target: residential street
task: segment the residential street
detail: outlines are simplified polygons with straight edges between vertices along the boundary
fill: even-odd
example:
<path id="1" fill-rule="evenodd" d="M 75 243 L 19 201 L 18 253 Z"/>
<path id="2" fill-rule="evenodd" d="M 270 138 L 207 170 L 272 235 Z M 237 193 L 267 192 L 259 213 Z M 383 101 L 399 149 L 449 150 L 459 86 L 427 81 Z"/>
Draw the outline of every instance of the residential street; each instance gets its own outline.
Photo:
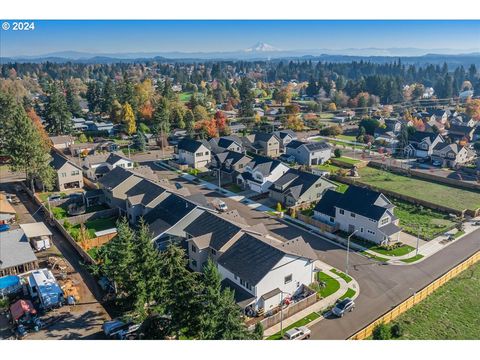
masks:
<path id="1" fill-rule="evenodd" d="M 350 256 L 349 274 L 356 279 L 360 286 L 360 294 L 356 301 L 356 310 L 341 319 L 331 318 L 321 321 L 312 327 L 312 339 L 345 339 L 371 322 L 390 309 L 446 272 L 471 255 L 480 250 L 480 229 L 479 229 L 417 264 L 408 266 L 386 265 L 352 252 Z M 319 260 L 340 269 L 344 270 L 346 265 L 346 250 L 335 244 L 307 231 L 292 225 L 283 223 L 268 215 L 254 211 L 246 205 L 225 197 L 220 194 L 187 182 L 181 178 L 175 177 L 175 173 L 160 169 L 153 164 L 152 167 L 157 173 L 167 177 L 189 189 L 192 194 L 200 192 L 210 200 L 216 197 L 221 197 L 227 204 L 229 209 L 236 209 L 245 220 L 251 225 L 263 223 L 274 236 L 290 239 L 301 236 L 311 245 L 318 255 Z"/>

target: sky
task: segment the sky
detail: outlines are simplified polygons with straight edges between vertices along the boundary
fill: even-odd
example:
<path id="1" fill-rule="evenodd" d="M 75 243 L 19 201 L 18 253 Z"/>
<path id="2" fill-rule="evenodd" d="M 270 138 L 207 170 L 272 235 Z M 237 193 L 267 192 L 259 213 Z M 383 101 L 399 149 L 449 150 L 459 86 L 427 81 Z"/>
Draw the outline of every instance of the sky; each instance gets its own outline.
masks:
<path id="1" fill-rule="evenodd" d="M 367 20 L 320 20 L 316 21 L 302 20 L 293 21 L 283 20 L 248 20 L 243 21 L 225 20 L 160 20 L 156 21 L 136 20 L 69 20 L 47 21 L 35 21 L 35 30 L 27 31 L 13 31 L 11 25 L 9 30 L 0 30 L 0 56 L 40 55 L 63 51 L 73 51 L 103 53 L 148 52 L 168 52 L 172 51 L 189 52 L 227 52 L 248 48 L 258 42 L 263 42 L 283 50 L 369 48 L 401 48 L 448 49 L 480 51 L 480 21 L 456 20 L 433 21 Z"/>

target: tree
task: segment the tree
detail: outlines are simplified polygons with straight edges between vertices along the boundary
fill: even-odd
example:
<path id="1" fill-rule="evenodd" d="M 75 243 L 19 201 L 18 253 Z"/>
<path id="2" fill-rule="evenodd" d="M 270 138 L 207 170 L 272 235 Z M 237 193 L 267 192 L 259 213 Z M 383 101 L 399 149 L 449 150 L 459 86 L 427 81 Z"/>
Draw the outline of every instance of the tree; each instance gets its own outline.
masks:
<path id="1" fill-rule="evenodd" d="M 78 139 L 80 143 L 84 143 L 88 142 L 88 140 L 85 134 L 84 133 L 80 134 L 80 135 Z"/>
<path id="2" fill-rule="evenodd" d="M 51 141 L 42 123 L 40 118 L 32 107 L 27 112 L 27 116 L 30 118 L 41 137 L 43 141 L 47 147 L 51 144 Z"/>
<path id="3" fill-rule="evenodd" d="M 471 99 L 467 101 L 466 107 L 466 111 L 467 115 L 471 117 L 473 119 L 478 122 L 480 122 L 480 99 L 476 99 L 472 100 Z"/>
<path id="4" fill-rule="evenodd" d="M 70 134 L 73 129 L 72 118 L 72 114 L 69 112 L 65 97 L 64 97 L 59 88 L 55 83 L 51 83 L 49 91 L 50 90 L 45 108 L 45 117 L 47 121 L 47 128 L 49 132 L 55 135 L 61 135 Z"/>
<path id="5" fill-rule="evenodd" d="M 122 106 L 119 101 L 115 99 L 112 104 L 110 113 L 110 117 L 111 121 L 115 123 L 119 123 L 122 122 Z"/>
<path id="6" fill-rule="evenodd" d="M 193 137 L 195 129 L 195 121 L 193 112 L 191 110 L 187 110 L 184 117 L 185 124 L 185 128 L 189 137 Z"/>
<path id="7" fill-rule="evenodd" d="M 77 96 L 74 91 L 72 84 L 68 83 L 66 87 L 66 91 L 65 95 L 67 107 L 69 112 L 75 117 L 80 117 L 82 114 L 82 110 L 78 100 Z"/>
<path id="8" fill-rule="evenodd" d="M 108 77 L 103 88 L 102 94 L 100 99 L 96 99 L 102 113 L 108 114 L 112 114 L 112 111 L 114 111 L 115 103 L 121 104 L 116 99 L 115 87 L 113 81 Z M 96 96 L 100 96 L 97 93 Z"/>
<path id="9" fill-rule="evenodd" d="M 162 147 L 166 146 L 166 139 L 170 130 L 170 102 L 166 98 L 162 98 L 156 107 L 152 119 L 153 125 L 152 130 L 153 134 L 157 137 L 157 139 L 161 140 Z"/>
<path id="10" fill-rule="evenodd" d="M 409 142 L 409 133 L 406 125 L 402 125 L 399 136 L 398 137 L 398 149 L 402 151 L 402 153 L 407 146 L 408 146 Z"/>
<path id="11" fill-rule="evenodd" d="M 373 331 L 373 339 L 376 340 L 390 340 L 391 338 L 391 330 L 389 326 L 386 324 L 382 323 L 378 325 L 377 325 Z"/>
<path id="12" fill-rule="evenodd" d="M 334 155 L 336 158 L 340 158 L 342 156 L 342 152 L 341 149 L 337 148 L 334 151 Z"/>
<path id="13" fill-rule="evenodd" d="M 49 146 L 44 140 L 32 121 L 27 115 L 22 106 L 16 104 L 12 96 L 0 93 L 0 121 L 5 138 L 2 141 L 2 147 L 11 159 L 9 166 L 12 171 L 21 171 L 25 173 L 26 177 L 30 182 L 32 191 L 35 192 L 34 183 L 34 179 L 39 179 L 48 191 L 53 187 L 54 179 L 54 173 L 53 169 L 50 165 L 51 158 L 49 152 Z"/>
<path id="14" fill-rule="evenodd" d="M 359 126 L 364 128 L 366 133 L 370 135 L 374 135 L 375 130 L 379 127 L 380 124 L 378 120 L 374 119 L 364 119 L 360 122 Z"/>
<path id="15" fill-rule="evenodd" d="M 178 338 L 180 336 L 193 337 L 198 334 L 199 321 L 198 317 L 201 312 L 201 304 L 198 297 L 201 293 L 201 284 L 198 278 L 198 273 L 190 272 L 187 268 L 188 261 L 185 255 L 185 250 L 172 243 L 165 250 L 160 253 L 160 261 L 159 270 L 163 277 L 166 285 L 163 298 L 165 314 L 171 317 L 170 328 L 171 333 Z"/>
<path id="16" fill-rule="evenodd" d="M 263 326 L 261 322 L 257 322 L 254 329 L 253 334 L 253 339 L 258 340 L 262 340 L 264 336 L 264 330 Z"/>
<path id="17" fill-rule="evenodd" d="M 136 121 L 134 113 L 132 108 L 129 103 L 125 103 L 122 108 L 122 118 L 125 125 L 126 130 L 127 134 L 131 136 L 133 134 L 136 132 Z"/>
<path id="18" fill-rule="evenodd" d="M 144 134 L 140 129 L 137 133 L 137 135 L 134 139 L 134 144 L 135 148 L 142 152 L 145 151 L 146 147 L 146 139 Z"/>
<path id="19" fill-rule="evenodd" d="M 334 111 L 333 112 L 337 110 L 337 108 L 336 104 L 332 102 L 332 103 L 329 104 L 327 108 L 329 112 L 330 111 Z"/>
<path id="20" fill-rule="evenodd" d="M 93 112 L 97 112 L 100 110 L 101 104 L 101 91 L 102 91 L 97 81 L 90 81 L 87 86 L 86 99 L 87 99 L 89 111 Z"/>
<path id="21" fill-rule="evenodd" d="M 206 109 L 206 108 L 201 105 L 197 105 L 193 110 L 195 121 L 200 121 L 209 119 L 210 117 Z"/>

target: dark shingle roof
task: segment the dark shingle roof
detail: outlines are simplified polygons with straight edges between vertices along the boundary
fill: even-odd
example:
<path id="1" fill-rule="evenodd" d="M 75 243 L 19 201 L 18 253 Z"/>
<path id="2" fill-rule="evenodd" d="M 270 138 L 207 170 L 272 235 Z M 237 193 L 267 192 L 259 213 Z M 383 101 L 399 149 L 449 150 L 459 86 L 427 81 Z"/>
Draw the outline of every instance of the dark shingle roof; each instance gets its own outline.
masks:
<path id="1" fill-rule="evenodd" d="M 262 173 L 264 176 L 268 176 L 275 168 L 282 164 L 280 161 L 271 159 L 272 158 L 256 155 L 249 164 L 249 165 L 254 171 L 258 171 Z"/>
<path id="2" fill-rule="evenodd" d="M 296 149 L 301 146 L 305 144 L 304 142 L 296 140 L 293 140 L 287 144 L 286 147 L 289 148 Z"/>
<path id="3" fill-rule="evenodd" d="M 433 143 L 437 136 L 437 134 L 429 132 L 422 132 L 418 131 L 411 135 L 409 135 L 409 141 L 412 142 L 416 142 L 420 143 L 421 142 L 425 139 L 427 138 L 430 143 Z"/>
<path id="4" fill-rule="evenodd" d="M 332 190 L 327 190 L 315 207 L 314 210 L 321 213 L 331 217 L 335 217 L 335 205 L 340 201 L 342 194 L 336 191 Z"/>
<path id="5" fill-rule="evenodd" d="M 107 163 L 111 165 L 113 165 L 117 162 L 123 159 L 124 160 L 132 161 L 126 157 L 114 152 L 112 152 L 108 157 L 106 160 Z"/>
<path id="6" fill-rule="evenodd" d="M 81 171 L 81 167 L 80 167 L 67 159 L 67 158 L 61 155 L 57 152 L 52 150 L 51 153 L 52 159 L 50 163 L 50 164 L 55 170 L 59 170 L 64 164 L 68 163 Z"/>
<path id="7" fill-rule="evenodd" d="M 148 205 L 152 201 L 162 194 L 166 190 L 155 183 L 145 179 L 143 179 L 135 185 L 126 192 L 127 197 L 133 197 L 141 195 L 138 199 L 144 205 Z"/>
<path id="8" fill-rule="evenodd" d="M 220 250 L 231 238 L 241 230 L 241 228 L 207 211 L 206 211 L 185 228 L 185 232 L 195 237 L 210 233 L 212 234 L 210 242 L 210 247 L 216 250 Z"/>
<path id="9" fill-rule="evenodd" d="M 189 201 L 175 194 L 171 194 L 162 201 L 143 217 L 147 224 L 154 224 L 157 219 L 159 219 L 170 226 L 174 225 L 183 218 L 194 209 L 196 205 Z"/>
<path id="10" fill-rule="evenodd" d="M 227 278 L 223 280 L 222 279 L 221 285 L 222 289 L 228 288 L 234 292 L 234 296 L 236 304 L 242 308 L 247 306 L 255 300 L 255 296 L 251 294 L 247 291 L 229 279 Z"/>
<path id="11" fill-rule="evenodd" d="M 191 139 L 182 139 L 178 144 L 178 149 L 181 149 L 191 153 L 195 153 L 202 145 L 208 146 L 203 142 Z"/>
<path id="12" fill-rule="evenodd" d="M 259 283 L 268 272 L 284 257 L 285 253 L 279 249 L 264 242 L 256 238 L 249 234 L 244 234 L 218 259 L 218 263 L 225 268 L 242 279 L 246 281 L 253 286 Z"/>
<path id="13" fill-rule="evenodd" d="M 379 220 L 385 212 L 386 208 L 374 204 L 377 199 L 382 195 L 379 192 L 366 188 L 350 185 L 346 192 L 341 196 L 340 201 L 336 206 L 338 207 L 375 220 Z"/>
<path id="14" fill-rule="evenodd" d="M 390 236 L 397 233 L 401 231 L 402 229 L 393 223 L 391 222 L 386 225 L 382 227 L 379 228 L 379 230 L 383 232 L 385 235 Z"/>
<path id="15" fill-rule="evenodd" d="M 109 172 L 99 179 L 99 183 L 103 185 L 104 187 L 108 189 L 112 189 L 116 187 L 132 176 L 134 176 L 134 174 L 120 167 L 116 167 Z"/>
<path id="16" fill-rule="evenodd" d="M 322 150 L 331 149 L 331 146 L 326 142 L 313 142 L 305 145 L 305 146 L 309 151 L 313 151 Z"/>
<path id="17" fill-rule="evenodd" d="M 334 185 L 324 180 L 319 176 L 314 174 L 301 171 L 294 169 L 290 169 L 276 181 L 271 185 L 269 189 L 278 192 L 280 192 L 287 196 L 292 196 L 296 200 L 315 184 L 319 179 L 322 183 L 323 190 L 328 187 L 334 187 Z M 278 187 L 285 187 L 281 190 L 276 188 Z"/>

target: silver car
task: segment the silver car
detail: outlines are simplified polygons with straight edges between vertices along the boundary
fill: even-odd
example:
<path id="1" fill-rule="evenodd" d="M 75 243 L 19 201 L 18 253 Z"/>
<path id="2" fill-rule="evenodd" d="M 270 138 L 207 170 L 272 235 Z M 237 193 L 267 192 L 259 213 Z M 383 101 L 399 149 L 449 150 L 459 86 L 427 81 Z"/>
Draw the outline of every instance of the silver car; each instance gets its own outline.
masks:
<path id="1" fill-rule="evenodd" d="M 283 338 L 286 340 L 301 340 L 310 338 L 311 332 L 309 328 L 305 326 L 300 326 L 302 327 L 297 327 L 289 330 L 284 334 Z"/>
<path id="2" fill-rule="evenodd" d="M 355 304 L 352 299 L 348 298 L 347 298 L 343 300 L 339 302 L 338 302 L 332 310 L 332 313 L 338 317 L 343 317 L 344 315 L 347 311 L 351 311 L 355 308 Z"/>

